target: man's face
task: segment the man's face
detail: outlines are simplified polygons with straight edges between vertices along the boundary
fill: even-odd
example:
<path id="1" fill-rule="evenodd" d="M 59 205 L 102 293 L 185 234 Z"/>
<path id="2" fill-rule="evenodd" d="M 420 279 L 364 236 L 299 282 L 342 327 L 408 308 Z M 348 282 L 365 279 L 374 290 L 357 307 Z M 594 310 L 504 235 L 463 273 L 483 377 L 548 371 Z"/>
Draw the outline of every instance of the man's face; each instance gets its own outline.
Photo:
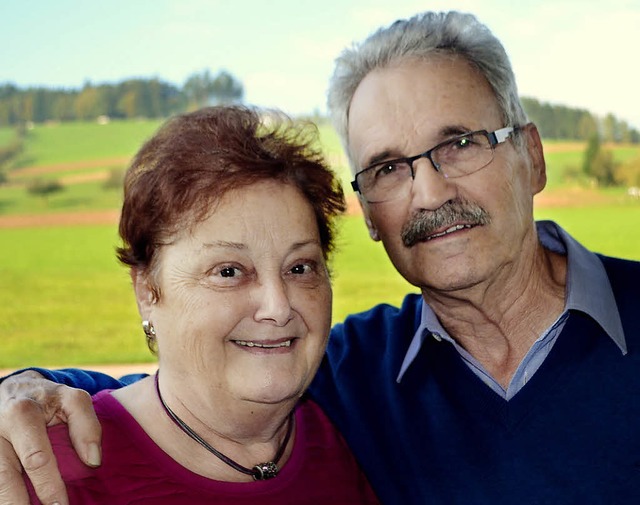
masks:
<path id="1" fill-rule="evenodd" d="M 537 133 L 532 126 L 521 133 L 527 141 L 528 149 L 518 150 L 511 140 L 496 146 L 493 161 L 480 171 L 460 178 L 446 179 L 435 170 L 428 159 L 422 158 L 414 162 L 415 179 L 407 196 L 382 203 L 362 204 L 373 235 L 379 237 L 396 268 L 409 282 L 423 289 L 450 291 L 469 288 L 483 283 L 511 279 L 523 271 L 524 262 L 531 260 L 536 241 L 533 219 L 533 196 L 543 188 L 545 183 L 544 163 Z M 489 85 L 480 73 L 461 58 L 439 55 L 425 60 L 409 59 L 385 68 L 372 71 L 359 85 L 350 104 L 348 137 L 351 155 L 361 169 L 376 161 L 416 155 L 456 135 L 477 130 L 493 131 L 509 125 L 504 124 L 496 99 Z M 402 238 L 418 219 L 429 220 L 435 216 L 443 218 L 442 225 L 419 237 L 414 246 Z M 469 218 L 468 209 L 483 218 Z"/>

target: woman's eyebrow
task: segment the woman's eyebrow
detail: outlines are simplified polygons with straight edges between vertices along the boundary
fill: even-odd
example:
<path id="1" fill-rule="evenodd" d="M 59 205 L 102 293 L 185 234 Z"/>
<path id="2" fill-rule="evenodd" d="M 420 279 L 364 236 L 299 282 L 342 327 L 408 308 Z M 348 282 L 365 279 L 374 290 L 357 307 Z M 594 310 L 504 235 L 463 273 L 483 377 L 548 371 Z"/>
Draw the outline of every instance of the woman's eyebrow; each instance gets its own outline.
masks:
<path id="1" fill-rule="evenodd" d="M 217 248 L 234 249 L 239 250 L 247 248 L 246 244 L 235 242 L 227 241 L 215 240 L 210 242 L 203 242 L 202 244 L 203 248 Z"/>

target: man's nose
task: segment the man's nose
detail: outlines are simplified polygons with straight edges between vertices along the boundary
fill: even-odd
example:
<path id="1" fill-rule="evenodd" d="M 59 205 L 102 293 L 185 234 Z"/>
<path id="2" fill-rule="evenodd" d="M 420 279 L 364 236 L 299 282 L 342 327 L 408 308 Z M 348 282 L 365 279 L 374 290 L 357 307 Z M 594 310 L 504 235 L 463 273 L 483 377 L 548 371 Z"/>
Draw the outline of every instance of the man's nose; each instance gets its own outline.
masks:
<path id="1" fill-rule="evenodd" d="M 413 166 L 414 179 L 412 183 L 411 194 L 411 198 L 412 206 L 416 209 L 434 210 L 440 207 L 448 201 L 454 199 L 457 195 L 457 186 L 442 173 L 436 170 L 430 160 L 425 157 L 414 161 Z"/>

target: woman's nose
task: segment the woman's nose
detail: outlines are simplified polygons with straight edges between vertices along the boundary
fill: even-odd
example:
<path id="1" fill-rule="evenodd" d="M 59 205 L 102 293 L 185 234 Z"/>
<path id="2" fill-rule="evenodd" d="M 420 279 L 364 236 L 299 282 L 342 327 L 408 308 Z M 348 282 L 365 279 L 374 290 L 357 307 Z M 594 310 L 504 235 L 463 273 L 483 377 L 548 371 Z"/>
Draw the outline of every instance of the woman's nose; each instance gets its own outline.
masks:
<path id="1" fill-rule="evenodd" d="M 293 316 L 293 310 L 289 296 L 288 287 L 283 279 L 264 281 L 255 292 L 256 302 L 255 320 L 260 321 L 271 321 L 278 326 L 285 326 Z"/>

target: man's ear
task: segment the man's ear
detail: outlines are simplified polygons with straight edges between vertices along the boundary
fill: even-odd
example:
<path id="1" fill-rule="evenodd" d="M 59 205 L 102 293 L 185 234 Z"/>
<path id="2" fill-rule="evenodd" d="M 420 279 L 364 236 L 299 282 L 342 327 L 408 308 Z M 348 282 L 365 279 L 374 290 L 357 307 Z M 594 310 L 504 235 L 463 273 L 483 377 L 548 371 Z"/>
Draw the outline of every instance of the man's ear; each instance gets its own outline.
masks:
<path id="1" fill-rule="evenodd" d="M 371 239 L 375 241 L 379 241 L 380 239 L 379 235 L 369 216 L 369 211 L 368 206 L 366 202 L 364 202 L 362 198 L 358 198 L 358 201 L 361 207 L 365 221 L 365 223 L 368 229 Z"/>
<path id="2" fill-rule="evenodd" d="M 380 241 L 380 238 L 378 234 L 377 230 L 373 224 L 372 223 L 369 217 L 365 217 L 365 222 L 367 226 L 371 239 L 375 241 Z"/>
<path id="3" fill-rule="evenodd" d="M 547 180 L 546 171 L 546 164 L 544 156 L 543 147 L 539 133 L 535 124 L 529 123 L 524 127 L 523 132 L 525 136 L 527 152 L 531 161 L 531 185 L 533 195 L 540 193 L 546 185 Z"/>
<path id="4" fill-rule="evenodd" d="M 157 296 L 156 292 L 152 287 L 148 275 L 142 272 L 141 270 L 134 267 L 130 269 L 130 273 L 139 313 L 143 320 L 149 320 L 152 308 L 157 301 Z"/>

